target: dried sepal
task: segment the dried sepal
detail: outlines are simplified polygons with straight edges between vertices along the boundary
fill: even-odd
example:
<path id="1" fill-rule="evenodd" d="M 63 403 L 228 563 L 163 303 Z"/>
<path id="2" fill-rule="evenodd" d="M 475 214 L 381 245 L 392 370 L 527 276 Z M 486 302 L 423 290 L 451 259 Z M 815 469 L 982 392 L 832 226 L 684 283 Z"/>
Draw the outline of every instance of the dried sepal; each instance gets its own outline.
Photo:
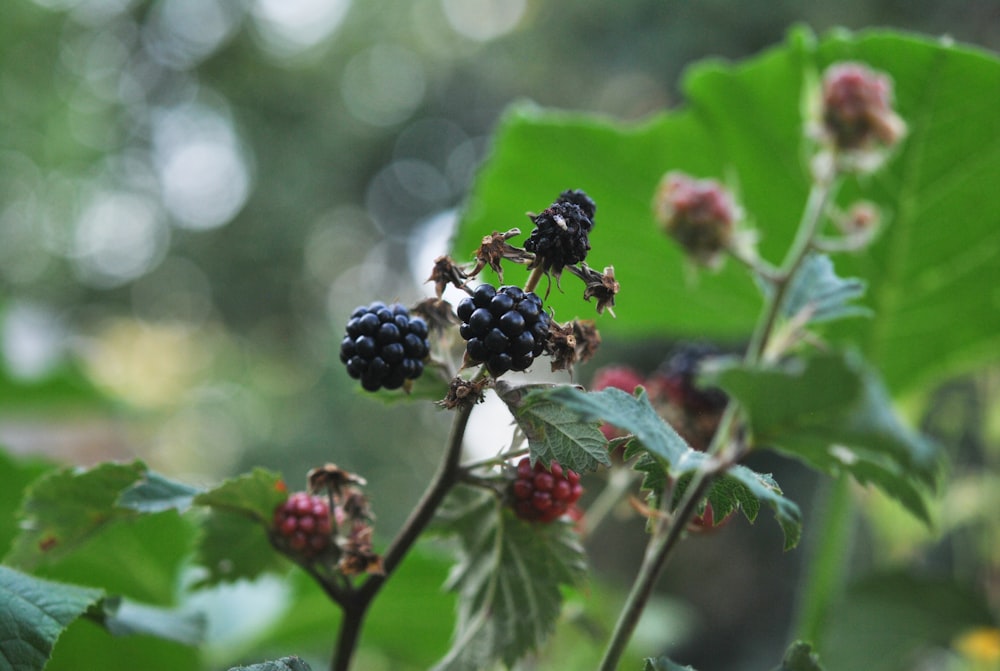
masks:
<path id="1" fill-rule="evenodd" d="M 442 333 L 461 323 L 455 314 L 451 304 L 439 296 L 438 298 L 428 298 L 420 301 L 409 311 L 425 320 L 430 331 Z"/>
<path id="2" fill-rule="evenodd" d="M 434 282 L 436 294 L 439 299 L 442 297 L 446 287 L 450 284 L 459 289 L 466 289 L 465 284 L 469 276 L 460 265 L 456 264 L 450 256 L 442 255 L 435 259 L 433 268 L 431 274 L 425 282 Z"/>
<path id="3" fill-rule="evenodd" d="M 503 282 L 503 271 L 501 261 L 506 260 L 521 264 L 527 264 L 533 261 L 533 255 L 508 243 L 508 240 L 521 234 L 520 229 L 514 228 L 502 233 L 494 231 L 491 235 L 484 237 L 480 246 L 475 253 L 476 265 L 468 276 L 473 277 L 477 276 L 485 266 L 489 266 L 497 275 L 501 283 Z"/>
<path id="4" fill-rule="evenodd" d="M 571 375 L 574 364 L 586 362 L 593 356 L 601 342 L 601 337 L 593 321 L 574 320 L 563 324 L 551 323 L 545 352 L 551 357 L 551 371 L 568 370 Z"/>
<path id="5" fill-rule="evenodd" d="M 491 382 L 493 378 L 487 377 L 476 380 L 469 380 L 456 376 L 451 382 L 445 398 L 438 402 L 439 406 L 445 409 L 452 409 L 462 406 L 474 405 L 484 401 L 484 390 Z"/>
<path id="6" fill-rule="evenodd" d="M 362 477 L 349 472 L 332 463 L 328 463 L 323 466 L 311 469 L 307 474 L 308 489 L 312 493 L 329 493 L 337 502 L 341 501 L 346 488 L 352 485 L 363 486 L 367 484 L 366 480 Z"/>
<path id="7" fill-rule="evenodd" d="M 596 310 L 598 314 L 602 314 L 606 308 L 614 316 L 615 297 L 620 290 L 620 283 L 616 280 L 613 266 L 604 267 L 603 273 L 590 268 L 586 263 L 582 263 L 578 266 L 569 266 L 569 270 L 585 283 L 583 298 L 589 302 L 591 298 L 596 298 Z"/>

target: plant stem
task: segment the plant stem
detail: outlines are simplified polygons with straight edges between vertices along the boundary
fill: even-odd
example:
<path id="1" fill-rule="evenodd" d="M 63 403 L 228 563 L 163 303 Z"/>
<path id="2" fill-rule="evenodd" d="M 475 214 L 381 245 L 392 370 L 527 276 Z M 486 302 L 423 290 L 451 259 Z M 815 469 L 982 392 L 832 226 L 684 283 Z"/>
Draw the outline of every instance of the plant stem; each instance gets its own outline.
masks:
<path id="1" fill-rule="evenodd" d="M 543 267 L 539 265 L 534 268 L 524 286 L 524 291 L 529 292 L 534 291 L 539 281 L 545 274 Z"/>
<path id="2" fill-rule="evenodd" d="M 731 399 L 725 410 L 707 453 L 724 457 L 713 470 L 698 469 L 688 484 L 683 497 L 662 534 L 657 530 L 650 539 L 645 557 L 627 598 L 598 671 L 615 671 L 636 627 L 658 579 L 701 499 L 708 491 L 714 479 L 743 456 L 743 448 L 731 450 L 730 445 L 739 411 L 739 404 Z M 773 290 L 767 297 L 766 302 L 744 357 L 744 362 L 749 365 L 759 363 L 762 359 L 776 327 L 789 286 L 811 247 L 823 220 L 823 215 L 837 185 L 831 181 L 815 181 L 811 189 L 795 237 L 778 272 L 769 274 L 767 279 L 772 282 Z"/>
<path id="3" fill-rule="evenodd" d="M 760 320 L 751 337 L 744 360 L 748 364 L 758 363 L 763 357 L 768 343 L 777 323 L 791 280 L 805 259 L 821 226 L 826 208 L 837 187 L 837 182 L 822 182 L 816 181 L 811 188 L 796 235 L 777 274 L 771 277 L 773 289 Z"/>
<path id="4" fill-rule="evenodd" d="M 343 613 L 337 645 L 330 671 L 347 671 L 356 649 L 365 615 L 376 594 L 391 576 L 409 550 L 431 521 L 449 491 L 459 480 L 461 474 L 460 463 L 463 440 L 470 416 L 475 404 L 467 403 L 457 408 L 445 453 L 433 480 L 383 556 L 383 574 L 370 576 L 366 582 L 348 596 L 342 604 Z M 481 377 L 485 373 L 481 370 L 474 379 Z"/>

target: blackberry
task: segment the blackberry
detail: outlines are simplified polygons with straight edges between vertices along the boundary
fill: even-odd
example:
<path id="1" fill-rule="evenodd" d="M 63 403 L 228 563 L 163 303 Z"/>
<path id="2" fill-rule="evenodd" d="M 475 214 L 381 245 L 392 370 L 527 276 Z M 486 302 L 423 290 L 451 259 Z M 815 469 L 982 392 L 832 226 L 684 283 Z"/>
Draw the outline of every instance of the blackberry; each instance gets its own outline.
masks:
<path id="1" fill-rule="evenodd" d="M 698 367 L 703 360 L 719 353 L 715 347 L 705 344 L 689 344 L 678 349 L 657 372 L 656 376 L 661 391 L 671 403 L 675 404 L 689 414 L 714 413 L 720 412 L 726 406 L 728 398 L 724 391 L 716 387 L 699 388 L 694 384 Z"/>
<path id="2" fill-rule="evenodd" d="M 593 219 L 596 209 L 594 201 L 581 190 L 563 191 L 555 202 L 538 215 L 529 215 L 535 226 L 523 248 L 536 255 L 532 267 L 540 267 L 545 271 L 559 275 L 564 267 L 584 261 L 590 248 L 589 234 L 594 225 Z"/>
<path id="3" fill-rule="evenodd" d="M 528 457 L 523 457 L 516 466 L 516 477 L 510 486 L 513 508 L 516 515 L 521 519 L 546 523 L 553 521 L 570 511 L 584 491 L 578 474 L 570 469 L 565 469 L 553 461 L 548 469 L 538 461 L 533 468 Z"/>
<path id="4" fill-rule="evenodd" d="M 386 305 L 380 301 L 367 306 L 359 306 L 351 315 L 340 348 L 340 361 L 346 365 L 348 375 L 359 380 L 366 391 L 376 391 L 381 388 L 396 389 L 404 385 L 406 381 L 418 378 L 423 373 L 423 362 L 429 353 L 428 328 L 423 319 L 411 317 L 407 309 L 399 304 Z"/>
<path id="5" fill-rule="evenodd" d="M 464 298 L 456 308 L 457 315 L 461 319 L 460 334 L 467 342 L 466 351 L 469 362 L 477 364 L 485 363 L 490 374 L 496 377 L 510 370 L 525 371 L 543 351 L 548 337 L 551 318 L 543 309 L 541 299 L 532 292 L 525 292 L 517 286 L 502 286 L 497 289 L 486 283 L 476 288 L 472 296 Z"/>
<path id="6" fill-rule="evenodd" d="M 332 529 L 329 506 L 325 497 L 313 496 L 303 492 L 293 494 L 275 509 L 272 524 L 273 537 L 282 548 L 295 554 L 308 558 L 312 558 L 322 553 L 330 546 Z"/>

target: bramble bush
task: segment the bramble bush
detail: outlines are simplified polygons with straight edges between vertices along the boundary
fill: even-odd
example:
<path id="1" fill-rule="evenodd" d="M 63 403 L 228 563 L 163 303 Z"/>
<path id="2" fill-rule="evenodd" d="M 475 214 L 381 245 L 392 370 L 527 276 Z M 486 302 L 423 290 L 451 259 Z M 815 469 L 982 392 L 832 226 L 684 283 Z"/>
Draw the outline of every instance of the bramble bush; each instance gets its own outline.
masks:
<path id="1" fill-rule="evenodd" d="M 501 121 L 451 246 L 429 272 L 437 295 L 410 307 L 365 296 L 333 346 L 347 374 L 375 399 L 436 402 L 453 425 L 436 474 L 403 526 L 382 543 L 369 495 L 381 486 L 330 462 L 304 474 L 302 487 L 261 468 L 205 489 L 164 477 L 138 462 L 65 469 L 2 457 L 5 490 L 0 575 L 0 669 L 79 668 L 88 635 L 117 637 L 89 667 L 168 669 L 232 664 L 200 651 L 205 619 L 189 606 L 192 595 L 270 574 L 280 575 L 298 602 L 266 646 L 287 645 L 282 659 L 244 667 L 261 671 L 309 668 L 294 652 L 303 630 L 329 629 L 333 671 L 355 668 L 362 634 L 377 627 L 379 644 L 413 660 L 421 590 L 418 584 L 408 607 L 373 608 L 390 584 L 429 580 L 413 547 L 427 536 L 446 540 L 455 560 L 445 584 L 458 601 L 451 647 L 432 665 L 437 671 L 514 667 L 544 651 L 570 600 L 587 600 L 587 560 L 581 541 L 624 499 L 645 522 L 647 548 L 614 624 L 588 667 L 690 670 L 662 656 L 636 661 L 625 652 L 677 545 L 738 516 L 773 516 L 791 552 L 802 537 L 802 513 L 772 476 L 746 466 L 747 457 L 765 449 L 791 457 L 831 479 L 791 645 L 773 654 L 778 669 L 903 669 L 932 647 L 952 650 L 949 664 L 996 661 L 997 630 L 987 593 L 962 597 L 930 583 L 898 578 L 878 581 L 848 613 L 869 625 L 863 630 L 836 622 L 852 499 L 857 492 L 879 492 L 925 525 L 949 526 L 934 514 L 958 473 L 945 467 L 947 449 L 913 428 L 894 401 L 922 399 L 945 377 L 996 361 L 1000 314 L 995 305 L 1000 229 L 999 61 L 995 56 L 948 43 L 889 33 L 833 34 L 819 40 L 797 29 L 785 44 L 742 64 L 704 63 L 685 79 L 686 105 L 636 125 L 519 103 Z M 573 374 L 602 344 L 642 337 L 687 342 L 656 372 L 608 364 L 585 389 Z M 472 462 L 462 454 L 470 418 L 487 394 L 503 400 L 516 427 L 507 450 Z M 900 645 L 894 621 L 912 606 L 930 597 L 940 610 Z M 562 382 L 521 375 L 545 368 Z"/>

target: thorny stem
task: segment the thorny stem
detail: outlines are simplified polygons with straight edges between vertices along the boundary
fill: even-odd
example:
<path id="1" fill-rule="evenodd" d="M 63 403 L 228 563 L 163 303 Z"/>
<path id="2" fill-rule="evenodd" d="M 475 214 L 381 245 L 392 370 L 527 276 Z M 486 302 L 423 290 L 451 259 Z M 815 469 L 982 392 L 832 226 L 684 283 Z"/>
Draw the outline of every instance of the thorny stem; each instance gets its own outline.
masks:
<path id="1" fill-rule="evenodd" d="M 380 589 L 387 582 L 406 554 L 431 521 L 449 491 L 459 480 L 461 475 L 460 462 L 463 440 L 474 403 L 469 403 L 458 406 L 444 455 L 432 482 L 382 557 L 383 574 L 370 576 L 366 582 L 346 596 L 340 603 L 343 613 L 337 645 L 330 671 L 348 671 L 353 657 L 367 610 Z M 472 379 L 477 380 L 485 374 L 485 367 Z"/>
<path id="2" fill-rule="evenodd" d="M 680 501 L 667 522 L 660 524 L 651 536 L 644 559 L 627 598 L 599 667 L 599 671 L 615 671 L 661 574 L 687 525 L 714 480 L 745 455 L 746 447 L 730 447 L 740 409 L 736 400 L 730 400 L 707 452 L 716 459 L 708 461 L 709 468 L 699 468 L 693 475 Z M 744 357 L 745 364 L 755 364 L 761 361 L 775 328 L 791 281 L 807 255 L 820 228 L 827 205 L 836 187 L 832 182 L 816 181 L 812 187 L 794 240 L 778 273 L 770 277 L 773 287 Z"/>

